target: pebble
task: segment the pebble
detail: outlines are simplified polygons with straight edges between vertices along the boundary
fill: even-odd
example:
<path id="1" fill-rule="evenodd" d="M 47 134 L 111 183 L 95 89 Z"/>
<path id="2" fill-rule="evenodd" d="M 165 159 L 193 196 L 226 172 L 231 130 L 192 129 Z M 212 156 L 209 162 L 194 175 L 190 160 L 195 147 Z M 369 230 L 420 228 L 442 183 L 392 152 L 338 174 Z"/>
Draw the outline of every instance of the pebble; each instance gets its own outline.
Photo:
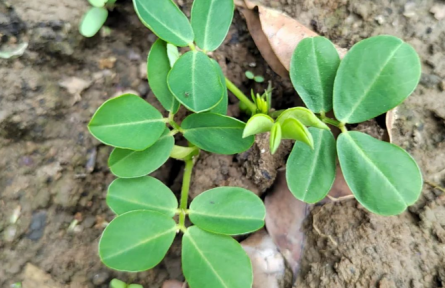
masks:
<path id="1" fill-rule="evenodd" d="M 36 241 L 40 239 L 43 235 L 46 224 L 47 213 L 45 211 L 42 211 L 35 213 L 32 218 L 31 223 L 29 228 L 29 232 L 27 236 L 30 239 Z"/>
<path id="2" fill-rule="evenodd" d="M 5 242 L 13 242 L 16 237 L 17 233 L 17 226 L 15 225 L 10 225 L 12 226 L 8 226 L 3 233 L 3 237 Z"/>
<path id="3" fill-rule="evenodd" d="M 92 281 L 94 285 L 98 286 L 104 284 L 109 278 L 109 276 L 108 272 L 103 271 L 94 275 Z"/>

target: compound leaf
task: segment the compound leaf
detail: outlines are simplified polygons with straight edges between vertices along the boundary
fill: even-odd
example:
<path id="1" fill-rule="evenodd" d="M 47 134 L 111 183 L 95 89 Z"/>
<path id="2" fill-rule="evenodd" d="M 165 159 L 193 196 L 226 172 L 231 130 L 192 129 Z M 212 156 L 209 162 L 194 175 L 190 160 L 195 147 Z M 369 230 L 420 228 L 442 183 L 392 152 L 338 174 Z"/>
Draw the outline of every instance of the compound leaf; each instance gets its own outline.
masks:
<path id="1" fill-rule="evenodd" d="M 158 212 L 167 216 L 172 217 L 175 215 L 178 204 L 177 200 L 172 191 L 160 181 L 152 177 L 147 176 L 145 177 L 129 179 L 118 178 L 111 183 L 108 189 L 107 200 L 107 204 L 111 209 L 115 213 L 118 215 L 135 210 L 149 210 Z"/>
<path id="2" fill-rule="evenodd" d="M 416 52 L 411 46 L 400 39 L 392 36 L 375 36 L 362 41 L 353 46 L 341 63 L 336 76 L 334 88 L 334 110 L 337 120 L 346 123 L 357 123 L 365 121 L 384 113 L 395 107 L 405 100 L 415 89 L 420 79 L 421 71 L 420 60 Z"/>
<path id="3" fill-rule="evenodd" d="M 328 126 L 319 119 L 313 112 L 306 108 L 302 107 L 294 107 L 296 108 L 291 108 L 286 110 L 280 114 L 281 115 L 277 118 L 277 122 L 283 124 L 285 120 L 289 118 L 293 118 L 297 120 L 306 126 L 319 128 L 322 129 L 330 130 Z"/>
<path id="4" fill-rule="evenodd" d="M 164 108 L 165 109 L 170 112 L 175 113 L 179 110 L 179 103 L 171 92 L 168 86 L 167 81 L 167 76 L 171 69 L 169 55 L 168 57 L 167 43 L 160 39 L 158 39 L 152 46 L 148 56 L 147 65 L 147 77 L 151 88 L 154 94 Z"/>
<path id="5" fill-rule="evenodd" d="M 251 147 L 254 141 L 254 137 L 252 136 L 245 138 L 241 137 L 245 126 L 245 123 L 233 118 L 219 114 L 209 113 L 201 113 L 199 114 L 193 114 L 189 116 L 182 122 L 181 126 L 184 130 L 183 134 L 186 139 L 199 148 L 212 153 L 229 155 L 239 153 L 245 151 Z"/>
<path id="6" fill-rule="evenodd" d="M 250 233 L 259 229 L 264 226 L 265 215 L 266 211 L 262 200 L 251 191 L 237 187 L 218 187 L 207 191 L 201 194 L 192 201 L 189 210 L 190 221 L 200 228 L 207 231 L 219 234 L 233 235 Z"/>
<path id="7" fill-rule="evenodd" d="M 169 158 L 174 146 L 174 137 L 169 134 L 170 130 L 166 128 L 163 135 L 158 139 L 156 143 L 144 150 L 140 151 L 136 151 L 125 149 L 115 148 L 110 155 L 108 162 L 109 167 L 112 173 L 118 177 L 123 178 L 134 178 L 144 176 L 153 172 L 163 165 Z"/>
<path id="8" fill-rule="evenodd" d="M 212 51 L 217 49 L 224 40 L 229 30 L 234 14 L 234 0 L 194 0 L 191 15 L 191 23 L 195 36 L 195 41 L 200 48 L 206 51 Z"/>
<path id="9" fill-rule="evenodd" d="M 253 277 L 252 266 L 249 258 L 246 253 L 238 242 L 229 236 L 210 233 L 200 229 L 196 226 L 189 227 L 183 236 L 182 245 L 182 266 L 185 278 L 191 288 L 245 288 L 252 287 L 253 281 Z"/>
<path id="10" fill-rule="evenodd" d="M 210 58 L 200 51 L 189 51 L 181 56 L 177 61 L 169 73 L 167 80 L 170 89 L 177 99 L 183 105 L 190 110 L 197 113 L 209 110 L 215 107 L 222 99 L 224 93 L 219 74 Z"/>
<path id="11" fill-rule="evenodd" d="M 85 37 L 91 37 L 95 35 L 101 28 L 104 24 L 108 16 L 108 10 L 102 7 L 93 7 L 85 13 L 81 21 L 79 28 L 79 32 Z"/>
<path id="12" fill-rule="evenodd" d="M 124 149 L 139 150 L 143 150 L 152 145 L 157 141 L 165 129 L 166 125 L 160 112 L 140 97 L 132 94 L 125 94 L 118 97 L 110 99 L 103 103 L 95 113 L 92 118 L 88 126 L 90 133 L 100 141 L 108 145 Z"/>
<path id="13" fill-rule="evenodd" d="M 307 145 L 301 142 L 296 142 L 288 159 L 286 165 L 286 178 L 289 189 L 296 198 L 307 203 L 315 203 L 326 197 L 332 186 L 335 178 L 336 164 L 336 152 L 335 139 L 330 131 L 314 128 L 308 128 L 314 140 L 314 149 L 310 149 Z"/>
<path id="14" fill-rule="evenodd" d="M 110 268 L 121 271 L 134 272 L 144 271 L 152 268 L 158 264 L 165 256 L 175 237 L 177 228 L 175 222 L 172 218 L 154 211 L 139 210 L 125 213 L 112 220 L 105 229 L 99 243 L 99 255 L 103 263 Z"/>
<path id="15" fill-rule="evenodd" d="M 269 116 L 265 114 L 256 114 L 250 118 L 246 124 L 246 125 L 243 132 L 243 138 L 253 135 L 271 131 L 272 128 L 274 124 L 274 120 Z"/>
<path id="16" fill-rule="evenodd" d="M 299 43 L 292 56 L 290 67 L 290 77 L 294 87 L 308 108 L 316 113 L 323 112 L 327 112 L 332 109 L 333 97 L 333 89 L 334 81 L 338 67 L 340 63 L 340 59 L 337 51 L 332 43 L 327 39 L 323 37 L 305 38 Z"/>
<path id="17" fill-rule="evenodd" d="M 277 122 L 272 127 L 270 134 L 270 148 L 271 154 L 274 154 L 278 148 L 281 142 L 282 137 L 282 133 L 281 124 Z"/>
<path id="18" fill-rule="evenodd" d="M 135 10 L 142 23 L 160 38 L 165 41 L 181 47 L 185 46 L 193 42 L 194 36 L 192 28 L 187 18 L 172 0 L 133 0 Z"/>
<path id="19" fill-rule="evenodd" d="M 313 140 L 312 135 L 306 127 L 299 121 L 293 118 L 289 118 L 284 121 L 283 120 L 282 129 L 282 139 L 290 139 L 300 141 L 307 144 L 308 145 L 313 149 Z"/>
<path id="20" fill-rule="evenodd" d="M 396 215 L 401 213 L 410 205 L 414 204 L 419 197 L 422 189 L 422 176 L 419 168 L 414 160 L 408 153 L 398 146 L 378 140 L 366 134 L 359 132 L 347 132 L 340 135 L 337 142 L 337 147 L 341 168 L 347 183 L 357 200 L 366 208 L 374 213 L 382 215 Z"/>
<path id="21" fill-rule="evenodd" d="M 225 80 L 225 77 L 221 68 L 219 64 L 213 59 L 211 59 L 211 60 L 219 74 L 220 80 L 220 82 L 223 88 L 223 96 L 222 100 L 218 103 L 216 107 L 215 107 L 208 112 L 210 112 L 218 114 L 225 115 L 227 114 L 228 104 L 228 92 Z"/>

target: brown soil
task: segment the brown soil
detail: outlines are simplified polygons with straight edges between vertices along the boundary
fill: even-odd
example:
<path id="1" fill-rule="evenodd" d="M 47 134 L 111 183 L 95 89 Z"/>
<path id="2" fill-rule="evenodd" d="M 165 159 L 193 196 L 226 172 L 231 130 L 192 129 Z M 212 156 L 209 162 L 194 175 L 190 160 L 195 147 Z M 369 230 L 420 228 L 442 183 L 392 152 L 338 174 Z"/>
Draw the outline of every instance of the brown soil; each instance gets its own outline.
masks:
<path id="1" fill-rule="evenodd" d="M 140 68 L 155 38 L 139 21 L 132 8 L 131 1 L 121 0 L 107 22 L 113 31 L 109 37 L 82 38 L 76 30 L 82 14 L 88 9 L 87 1 L 49 0 L 35 1 L 0 1 L 0 44 L 9 45 L 18 42 L 29 42 L 29 47 L 22 57 L 12 60 L 0 60 L 0 239 L 0 288 L 26 279 L 25 264 L 31 263 L 50 276 L 61 287 L 107 287 L 108 281 L 114 277 L 156 288 L 166 279 L 183 279 L 180 270 L 179 238 L 165 260 L 155 269 L 138 274 L 118 273 L 103 267 L 97 256 L 97 243 L 105 222 L 114 218 L 104 201 L 107 186 L 113 179 L 106 165 L 110 148 L 99 143 L 89 135 L 85 125 L 103 101 L 124 90 L 134 90 L 157 107 L 161 107 L 154 98 Z M 438 191 L 426 187 L 421 200 L 408 212 L 398 217 L 383 218 L 367 213 L 354 201 L 316 206 L 304 224 L 307 238 L 297 287 L 445 287 L 445 201 Z M 396 142 L 412 153 L 424 171 L 424 178 L 444 185 L 445 147 L 445 105 L 443 99 L 445 82 L 445 20 L 438 21 L 428 12 L 434 4 L 432 0 L 410 2 L 383 0 L 374 1 L 283 0 L 270 2 L 345 48 L 359 40 L 375 34 L 391 34 L 401 37 L 414 45 L 424 63 L 421 85 L 400 110 L 395 132 Z M 203 154 L 195 170 L 192 191 L 195 195 L 209 188 L 221 185 L 234 185 L 246 187 L 260 194 L 274 183 L 277 168 L 282 165 L 291 145 L 283 145 L 273 158 L 268 154 L 267 139 L 261 137 L 250 151 L 234 156 L 219 156 Z M 290 83 L 274 74 L 263 60 L 250 37 L 242 17 L 237 13 L 225 43 L 214 55 L 230 79 L 247 93 L 252 88 L 260 92 L 268 85 L 253 83 L 245 78 L 244 73 L 248 69 L 274 83 L 275 108 L 288 107 L 297 101 Z M 179 192 L 181 164 L 172 160 L 154 175 Z M 62 81 L 74 77 L 91 82 L 79 99 L 60 85 Z M 239 115 L 235 98 L 230 98 L 232 115 Z M 13 225 L 10 219 L 18 210 L 21 215 Z M 186 12 L 190 9 L 190 1 L 180 1 Z M 316 233 L 313 225 L 335 242 Z M 79 223 L 73 230 L 68 227 L 76 218 Z"/>

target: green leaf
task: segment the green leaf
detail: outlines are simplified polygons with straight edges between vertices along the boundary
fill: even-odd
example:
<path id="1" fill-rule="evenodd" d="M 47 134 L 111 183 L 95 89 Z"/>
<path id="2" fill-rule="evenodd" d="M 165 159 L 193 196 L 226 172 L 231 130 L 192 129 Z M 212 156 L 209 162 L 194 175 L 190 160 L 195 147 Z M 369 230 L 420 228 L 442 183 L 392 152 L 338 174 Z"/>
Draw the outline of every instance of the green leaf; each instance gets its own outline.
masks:
<path id="1" fill-rule="evenodd" d="M 297 120 L 293 118 L 288 118 L 283 122 L 282 127 L 282 139 L 290 139 L 300 141 L 308 145 L 313 149 L 313 140 L 312 135 L 309 131 L 302 123 Z"/>
<path id="2" fill-rule="evenodd" d="M 282 133 L 281 124 L 277 122 L 272 127 L 270 135 L 270 148 L 271 154 L 274 154 L 278 148 L 281 142 L 282 137 Z"/>
<path id="3" fill-rule="evenodd" d="M 169 135 L 170 129 L 165 128 L 164 134 L 158 140 L 155 144 L 142 151 L 136 151 L 125 149 L 115 148 L 109 157 L 108 164 L 112 173 L 118 177 L 123 178 L 132 178 L 144 176 L 153 172 L 163 165 L 169 158 L 174 146 L 174 136 Z"/>
<path id="4" fill-rule="evenodd" d="M 194 36 L 192 28 L 187 18 L 172 0 L 133 0 L 135 10 L 141 21 L 141 22 L 160 38 L 165 41 L 181 47 L 186 46 L 193 42 Z"/>
<path id="5" fill-rule="evenodd" d="M 347 132 L 340 135 L 337 142 L 337 147 L 341 168 L 347 183 L 357 200 L 366 208 L 372 212 L 382 215 L 396 215 L 401 213 L 410 205 L 414 204 L 420 196 L 423 182 L 420 170 L 413 158 L 405 151 L 401 148 L 392 144 L 378 140 L 366 134 L 359 132 Z"/>
<path id="6" fill-rule="evenodd" d="M 255 82 L 260 83 L 264 82 L 264 77 L 262 76 L 255 76 L 254 79 Z"/>
<path id="7" fill-rule="evenodd" d="M 199 154 L 199 149 L 196 147 L 187 147 L 174 145 L 174 146 L 171 152 L 170 157 L 179 160 L 185 160 L 191 157 L 195 156 Z"/>
<path id="8" fill-rule="evenodd" d="M 218 103 L 219 104 L 208 112 L 210 112 L 218 114 L 225 115 L 227 114 L 228 104 L 228 92 L 227 87 L 225 81 L 225 76 L 219 64 L 213 59 L 211 59 L 211 60 L 219 74 L 221 84 L 223 88 L 223 96 L 222 100 Z"/>
<path id="9" fill-rule="evenodd" d="M 127 288 L 143 288 L 143 286 L 139 284 L 130 284 L 130 286 L 129 284 Z"/>
<path id="10" fill-rule="evenodd" d="M 173 67 L 174 63 L 179 59 L 180 55 L 178 48 L 176 46 L 169 43 L 167 45 L 167 53 L 169 61 L 171 67 Z"/>
<path id="11" fill-rule="evenodd" d="M 224 40 L 229 30 L 234 14 L 234 0 L 194 0 L 191 13 L 191 22 L 195 36 L 195 41 L 199 47 L 205 51 L 212 51 L 217 49 Z"/>
<path id="12" fill-rule="evenodd" d="M 346 123 L 359 123 L 370 119 L 386 112 L 403 102 L 415 89 L 420 79 L 421 71 L 420 60 L 415 50 L 408 44 L 393 36 L 375 36 L 362 41 L 353 46 L 341 63 L 335 80 L 334 91 L 334 110 L 337 120 Z"/>
<path id="13" fill-rule="evenodd" d="M 183 134 L 185 138 L 193 144 L 201 149 L 212 153 L 229 155 L 243 152 L 249 149 L 253 145 L 254 137 L 252 136 L 246 138 L 242 138 L 242 134 L 245 126 L 245 123 L 233 118 L 219 114 L 209 113 L 202 113 L 200 114 L 194 114 L 190 115 L 182 122 L 181 126 L 184 130 Z"/>
<path id="14" fill-rule="evenodd" d="M 100 8 L 100 7 L 104 7 L 107 1 L 108 0 L 88 0 L 89 2 L 92 6 Z"/>
<path id="15" fill-rule="evenodd" d="M 315 203 L 326 197 L 332 186 L 335 178 L 336 162 L 336 152 L 335 139 L 330 131 L 314 128 L 308 128 L 314 140 L 314 149 L 310 149 L 307 145 L 301 142 L 296 142 L 287 161 L 286 168 L 286 178 L 289 189 L 296 198 L 307 203 Z"/>
<path id="16" fill-rule="evenodd" d="M 155 178 L 148 176 L 130 179 L 119 178 L 113 181 L 108 188 L 107 203 L 111 210 L 118 215 L 135 210 L 149 210 L 158 212 L 167 216 L 172 217 L 175 215 L 178 205 L 177 199 L 170 189 L 160 181 Z"/>
<path id="17" fill-rule="evenodd" d="M 140 97 L 132 94 L 125 94 L 118 97 L 110 99 L 103 103 L 95 113 L 92 118 L 88 126 L 90 133 L 100 141 L 108 145 L 126 149 L 139 150 L 143 150 L 152 145 L 157 141 L 165 129 L 165 122 L 160 112 Z"/>
<path id="18" fill-rule="evenodd" d="M 195 198 L 192 202 L 189 209 L 189 215 L 191 222 L 200 228 L 207 231 L 219 234 L 233 235 L 250 233 L 259 229 L 264 226 L 264 222 L 266 211 L 262 200 L 252 192 L 243 188 L 233 187 L 218 187 L 204 192 Z"/>
<path id="19" fill-rule="evenodd" d="M 249 79 L 253 80 L 255 76 L 253 73 L 254 72 L 248 71 L 246 71 L 245 74 L 245 76 Z"/>
<path id="20" fill-rule="evenodd" d="M 283 124 L 286 119 L 293 118 L 301 122 L 303 125 L 323 129 L 330 130 L 328 126 L 319 119 L 313 112 L 306 108 L 302 107 L 294 107 L 296 108 L 291 108 L 286 110 L 280 114 L 281 115 L 277 118 L 277 122 Z"/>
<path id="21" fill-rule="evenodd" d="M 112 281 L 110 283 L 110 288 L 127 288 L 127 284 L 124 282 L 118 279 L 112 279 Z"/>
<path id="22" fill-rule="evenodd" d="M 271 131 L 272 128 L 274 124 L 274 120 L 269 116 L 265 114 L 256 114 L 250 118 L 247 123 L 244 129 L 243 134 L 243 138 L 253 135 Z"/>
<path id="23" fill-rule="evenodd" d="M 105 229 L 99 243 L 99 255 L 102 261 L 106 266 L 115 270 L 131 272 L 145 271 L 154 267 L 164 258 L 176 235 L 177 225 L 173 219 L 165 215 L 152 211 L 139 210 L 125 213 L 115 218 Z"/>
<path id="24" fill-rule="evenodd" d="M 197 113 L 212 109 L 221 101 L 224 93 L 219 74 L 211 60 L 204 53 L 197 51 L 189 51 L 179 58 L 169 73 L 167 81 L 171 91 L 177 99 L 181 103 L 190 110 Z"/>
<path id="25" fill-rule="evenodd" d="M 91 37 L 95 35 L 101 28 L 104 24 L 108 16 L 108 10 L 104 8 L 93 7 L 85 13 L 82 19 L 79 28 L 79 33 L 85 37 Z"/>
<path id="26" fill-rule="evenodd" d="M 191 288 L 247 288 L 252 287 L 253 281 L 253 277 L 252 266 L 249 258 L 239 243 L 229 236 L 213 234 L 202 230 L 196 226 L 187 229 L 183 237 L 182 244 L 182 266 L 184 275 L 188 283 Z"/>
<path id="27" fill-rule="evenodd" d="M 340 63 L 340 59 L 337 51 L 332 43 L 327 39 L 322 37 L 305 38 L 299 43 L 292 56 L 290 67 L 290 77 L 294 87 L 308 108 L 316 113 L 325 112 L 332 110 L 333 89 L 334 81 L 338 67 Z"/>
<path id="28" fill-rule="evenodd" d="M 179 103 L 171 92 L 168 86 L 167 81 L 167 76 L 171 69 L 170 62 L 167 49 L 167 43 L 159 39 L 152 45 L 150 52 L 148 56 L 147 65 L 147 77 L 151 88 L 154 94 L 159 101 L 166 110 L 175 114 L 179 108 Z"/>

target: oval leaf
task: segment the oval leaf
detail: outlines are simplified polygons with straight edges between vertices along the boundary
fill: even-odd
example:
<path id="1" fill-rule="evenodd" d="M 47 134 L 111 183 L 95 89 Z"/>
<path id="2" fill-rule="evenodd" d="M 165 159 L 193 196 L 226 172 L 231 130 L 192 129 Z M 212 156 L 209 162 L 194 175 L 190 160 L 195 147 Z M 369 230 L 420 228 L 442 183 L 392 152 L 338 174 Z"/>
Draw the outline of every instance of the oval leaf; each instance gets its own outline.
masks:
<path id="1" fill-rule="evenodd" d="M 286 110 L 280 114 L 281 115 L 277 118 L 277 122 L 283 124 L 285 120 L 289 118 L 293 118 L 301 122 L 304 126 L 314 127 L 322 129 L 330 130 L 328 126 L 319 119 L 313 112 L 306 108 L 302 107 L 294 107 L 296 108 L 291 108 Z"/>
<path id="2" fill-rule="evenodd" d="M 265 114 L 256 114 L 250 118 L 247 123 L 244 129 L 243 134 L 243 138 L 253 135 L 271 131 L 272 128 L 274 124 L 274 120 L 269 116 Z"/>
<path id="3" fill-rule="evenodd" d="M 103 263 L 110 268 L 121 271 L 136 272 L 143 271 L 154 267 L 164 258 L 175 237 L 177 228 L 173 219 L 165 215 L 152 211 L 139 210 L 126 213 L 115 218 L 105 229 L 99 243 L 99 254 Z"/>
<path id="4" fill-rule="evenodd" d="M 408 153 L 398 146 L 378 140 L 366 134 L 359 132 L 347 132 L 340 135 L 338 139 L 337 146 L 338 154 L 343 174 L 347 183 L 357 200 L 366 208 L 372 212 L 382 215 L 396 215 L 401 213 L 410 205 L 414 204 L 419 197 L 422 189 L 422 176 L 419 168 L 414 160 Z"/>
<path id="5" fill-rule="evenodd" d="M 195 36 L 195 41 L 199 47 L 205 51 L 212 51 L 217 49 L 224 40 L 229 30 L 234 14 L 234 0 L 194 0 L 191 13 L 191 23 Z"/>
<path id="6" fill-rule="evenodd" d="M 281 142 L 282 136 L 282 131 L 280 123 L 276 122 L 272 127 L 270 135 L 270 148 L 271 154 L 274 154 L 278 148 Z"/>
<path id="7" fill-rule="evenodd" d="M 221 83 L 219 73 L 215 68 L 211 60 L 204 53 L 197 51 L 189 51 L 179 58 L 169 73 L 167 80 L 170 89 L 177 99 L 181 103 L 190 110 L 194 112 L 201 112 L 212 109 L 222 100 L 223 94 L 223 87 Z"/>
<path id="8" fill-rule="evenodd" d="M 107 200 L 107 204 L 113 212 L 119 215 L 128 212 L 136 210 L 149 210 L 158 212 L 166 215 L 172 217 L 175 215 L 178 205 L 177 200 L 172 191 L 160 181 L 152 177 L 147 176 L 144 177 L 129 179 L 118 178 L 111 183 L 108 189 Z"/>
<path id="9" fill-rule="evenodd" d="M 239 243 L 229 236 L 215 234 L 204 231 L 194 226 L 187 229 L 183 237 L 182 244 L 182 266 L 184 275 L 190 287 L 195 288 L 245 288 L 252 287 L 253 281 L 253 277 L 252 266 L 249 258 Z"/>
<path id="10" fill-rule="evenodd" d="M 107 0 L 88 0 L 91 5 L 95 7 L 104 7 L 107 2 Z"/>
<path id="11" fill-rule="evenodd" d="M 95 35 L 101 28 L 104 24 L 108 16 L 108 10 L 104 8 L 94 7 L 93 7 L 85 13 L 81 21 L 79 28 L 79 32 L 85 37 L 91 37 Z"/>
<path id="12" fill-rule="evenodd" d="M 118 177 L 123 178 L 134 178 L 144 176 L 153 172 L 163 165 L 169 158 L 174 146 L 174 137 L 168 134 L 171 131 L 166 128 L 162 137 L 153 145 L 142 151 L 136 151 L 125 149 L 115 148 L 110 155 L 108 162 L 109 167 L 112 173 Z"/>
<path id="13" fill-rule="evenodd" d="M 147 77 L 151 88 L 154 94 L 159 101 L 166 110 L 175 114 L 179 108 L 179 103 L 171 92 L 168 86 L 167 81 L 167 76 L 171 69 L 170 62 L 167 49 L 167 43 L 160 39 L 158 39 L 152 46 L 150 52 L 148 56 L 147 65 Z"/>
<path id="14" fill-rule="evenodd" d="M 218 114 L 225 115 L 227 114 L 228 104 L 228 92 L 225 80 L 225 77 L 221 68 L 219 64 L 213 59 L 211 59 L 212 63 L 214 64 L 215 68 L 218 72 L 220 78 L 220 82 L 223 88 L 223 95 L 222 100 L 218 103 L 216 107 L 215 107 L 208 112 L 210 112 Z"/>
<path id="15" fill-rule="evenodd" d="M 185 138 L 193 144 L 201 149 L 212 153 L 229 155 L 239 153 L 248 150 L 253 145 L 254 137 L 252 136 L 246 138 L 242 138 L 242 134 L 245 126 L 245 123 L 230 117 L 212 113 L 203 113 L 199 114 L 193 114 L 189 116 L 182 122 L 181 126 L 184 130 L 183 134 Z"/>
<path id="16" fill-rule="evenodd" d="M 264 222 L 266 210 L 261 199 L 252 192 L 243 188 L 233 187 L 220 187 L 206 191 L 195 198 L 192 202 L 189 209 L 189 215 L 191 222 L 200 228 L 207 231 L 220 234 L 233 235 L 250 233 L 259 229 L 264 226 Z"/>
<path id="17" fill-rule="evenodd" d="M 90 133 L 100 141 L 108 145 L 126 149 L 137 150 L 143 150 L 152 145 L 157 141 L 166 128 L 164 120 L 161 114 L 154 107 L 138 96 L 131 94 L 125 94 L 118 97 L 110 99 L 101 105 L 92 118 L 88 126 Z"/>
<path id="18" fill-rule="evenodd" d="M 307 144 L 308 145 L 313 149 L 313 140 L 312 135 L 309 131 L 302 123 L 297 120 L 293 118 L 288 118 L 283 122 L 282 127 L 282 139 L 290 139 L 300 141 Z"/>
<path id="19" fill-rule="evenodd" d="M 141 21 L 141 22 L 160 38 L 167 42 L 174 44 L 174 45 L 183 47 L 193 42 L 194 36 L 192 28 L 187 18 L 172 0 L 133 0 L 135 10 Z"/>
<path id="20" fill-rule="evenodd" d="M 293 54 L 290 65 L 290 77 L 294 87 L 308 108 L 315 113 L 332 111 L 333 95 L 333 89 L 334 81 L 338 67 L 340 63 L 340 59 L 337 51 L 332 43 L 327 39 L 323 37 L 304 38 L 298 45 Z"/>
<path id="21" fill-rule="evenodd" d="M 336 152 L 335 139 L 330 131 L 314 128 L 308 128 L 314 140 L 314 149 L 310 149 L 306 144 L 300 142 L 296 142 L 288 159 L 286 165 L 286 178 L 289 189 L 296 198 L 307 203 L 315 203 L 326 197 L 332 186 L 335 178 L 336 168 Z"/>
<path id="22" fill-rule="evenodd" d="M 405 100 L 415 89 L 420 79 L 421 71 L 421 66 L 419 58 L 415 50 L 408 44 L 393 36 L 375 36 L 362 41 L 353 46 L 341 63 L 335 80 L 334 91 L 334 111 L 337 119 L 345 123 L 357 123 L 365 121 L 384 113 L 395 107 Z"/>

